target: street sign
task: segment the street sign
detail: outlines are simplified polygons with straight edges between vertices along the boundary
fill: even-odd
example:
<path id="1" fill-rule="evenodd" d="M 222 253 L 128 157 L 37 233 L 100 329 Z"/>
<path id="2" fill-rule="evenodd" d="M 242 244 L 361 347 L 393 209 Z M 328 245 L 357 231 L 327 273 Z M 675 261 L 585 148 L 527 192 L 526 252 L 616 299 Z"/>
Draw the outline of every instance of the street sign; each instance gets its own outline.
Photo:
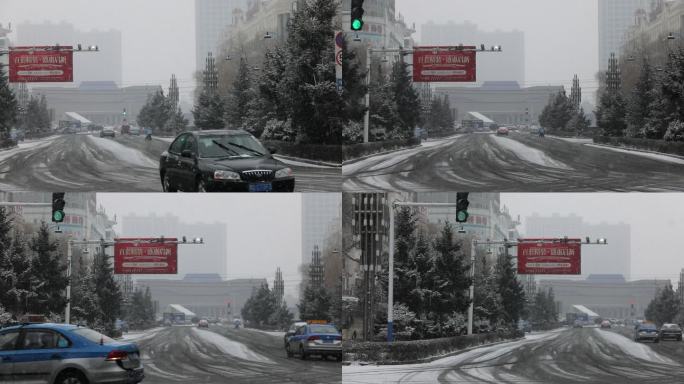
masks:
<path id="1" fill-rule="evenodd" d="M 343 90 L 343 56 L 344 34 L 342 31 L 337 31 L 335 34 L 335 58 L 336 80 L 337 90 L 340 94 Z"/>
<path id="2" fill-rule="evenodd" d="M 539 274 L 556 275 L 581 275 L 581 239 L 525 239 L 520 241 L 517 246 L 518 250 L 518 274 L 525 275 Z"/>
<path id="3" fill-rule="evenodd" d="M 476 82 L 476 47 L 472 46 L 442 47 L 437 47 L 428 46 L 414 48 L 413 57 L 413 82 Z"/>
<path id="4" fill-rule="evenodd" d="M 177 239 L 171 238 L 162 243 L 152 239 L 143 238 L 139 239 L 127 238 L 123 239 L 117 239 L 114 249 L 114 259 L 115 274 L 177 274 Z"/>
<path id="5" fill-rule="evenodd" d="M 39 82 L 73 82 L 73 47 L 69 46 L 58 47 L 41 46 L 37 47 L 11 47 L 9 51 L 9 81 L 12 83 Z"/>

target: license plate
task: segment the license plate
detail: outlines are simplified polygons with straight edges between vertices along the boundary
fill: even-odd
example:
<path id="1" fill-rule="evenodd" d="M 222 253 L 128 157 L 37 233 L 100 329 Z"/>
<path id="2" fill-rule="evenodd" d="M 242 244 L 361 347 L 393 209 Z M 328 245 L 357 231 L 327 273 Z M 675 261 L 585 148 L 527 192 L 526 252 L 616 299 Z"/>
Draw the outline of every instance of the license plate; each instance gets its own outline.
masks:
<path id="1" fill-rule="evenodd" d="M 272 192 L 272 184 L 270 183 L 253 183 L 249 185 L 249 191 L 252 192 Z"/>
<path id="2" fill-rule="evenodd" d="M 324 340 L 324 343 L 331 344 L 329 343 L 333 343 L 333 340 Z"/>

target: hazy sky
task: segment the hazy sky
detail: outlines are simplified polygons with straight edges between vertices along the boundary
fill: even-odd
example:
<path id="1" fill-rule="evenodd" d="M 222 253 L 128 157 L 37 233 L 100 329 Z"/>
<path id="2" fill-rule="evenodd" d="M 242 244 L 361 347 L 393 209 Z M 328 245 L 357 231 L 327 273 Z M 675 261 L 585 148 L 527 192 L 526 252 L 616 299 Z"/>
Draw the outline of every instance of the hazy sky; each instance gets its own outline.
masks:
<path id="1" fill-rule="evenodd" d="M 452 20 L 458 23 L 468 20 L 479 25 L 484 30 L 520 30 L 526 33 L 526 78 L 529 85 L 565 84 L 569 86 L 575 72 L 579 75 L 586 94 L 595 90 L 594 76 L 598 66 L 597 0 L 477 0 L 397 0 L 397 10 L 402 13 L 409 24 L 416 23 L 416 27 L 431 20 L 438 23 Z M 192 90 L 192 78 L 195 62 L 194 0 L 0 0 L 0 22 L 18 24 L 25 21 L 41 23 L 46 20 L 56 22 L 64 20 L 73 24 L 79 29 L 118 29 L 122 31 L 123 45 L 123 77 L 125 85 L 146 83 L 167 86 L 171 73 L 178 75 L 181 92 L 186 94 Z M 455 35 L 455 43 L 460 43 Z"/>
<path id="2" fill-rule="evenodd" d="M 638 278 L 668 278 L 678 281 L 680 271 L 684 266 L 684 248 L 682 244 L 682 234 L 684 234 L 684 194 L 630 194 L 624 193 L 558 194 L 502 194 L 500 203 L 509 207 L 510 213 L 515 217 L 520 214 L 523 223 L 519 230 L 524 231 L 524 219 L 536 212 L 541 216 L 549 216 L 555 213 L 565 216 L 573 213 L 581 217 L 590 224 L 599 224 L 603 222 L 611 224 L 624 223 L 631 225 L 631 240 L 632 276 Z"/>
<path id="3" fill-rule="evenodd" d="M 102 30 L 117 29 L 122 32 L 123 67 L 123 85 L 144 84 L 161 85 L 166 88 L 172 73 L 176 74 L 182 94 L 193 91 L 193 73 L 195 69 L 195 33 L 194 0 L 58 0 L 0 0 L 0 20 L 5 26 L 10 22 L 15 25 L 25 22 L 40 23 L 47 21 L 57 23 L 64 21 L 71 23 L 79 30 Z M 87 44 L 98 44 L 95 42 L 83 42 Z"/>
<path id="4" fill-rule="evenodd" d="M 526 86 L 566 84 L 566 89 L 570 88 L 574 74 L 579 74 L 583 89 L 587 94 L 596 90 L 595 74 L 598 70 L 598 9 L 597 0 L 469 0 L 396 0 L 398 12 L 402 14 L 409 25 L 415 23 L 418 30 L 416 37 L 420 41 L 420 26 L 430 21 L 437 23 L 445 23 L 452 20 L 456 23 L 461 23 L 467 20 L 478 25 L 480 29 L 488 31 L 499 30 L 519 30 L 525 32 L 526 62 Z M 454 43 L 461 43 L 458 36 L 454 36 Z M 462 41 L 465 44 L 478 42 Z"/>
<path id="5" fill-rule="evenodd" d="M 141 217 L 155 212 L 159 216 L 171 213 L 187 223 L 203 223 L 224 222 L 227 227 L 227 256 L 228 278 L 267 278 L 271 285 L 277 268 L 281 268 L 286 287 L 286 292 L 296 294 L 301 277 L 298 271 L 298 267 L 302 260 L 301 247 L 301 194 L 248 195 L 244 194 L 209 194 L 205 195 L 185 194 L 144 194 L 98 193 L 96 197 L 98 205 L 102 205 L 111 218 L 115 215 L 119 218 L 133 213 Z M 204 272 L 225 274 L 225 272 L 208 270 Z M 202 236 L 202 234 L 186 234 L 189 236 Z M 120 231 L 120 223 L 116 229 Z"/>

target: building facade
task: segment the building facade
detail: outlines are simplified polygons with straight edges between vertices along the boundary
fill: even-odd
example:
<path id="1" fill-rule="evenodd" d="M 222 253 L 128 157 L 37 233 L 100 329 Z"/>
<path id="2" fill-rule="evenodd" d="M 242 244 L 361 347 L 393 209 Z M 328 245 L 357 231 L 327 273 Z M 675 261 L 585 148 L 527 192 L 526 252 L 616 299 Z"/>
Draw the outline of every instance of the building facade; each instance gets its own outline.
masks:
<path id="1" fill-rule="evenodd" d="M 493 46 L 502 46 L 502 52 L 494 54 L 477 54 L 477 81 L 480 83 L 492 81 L 514 81 L 520 84 L 525 84 L 525 39 L 524 32 L 516 30 L 512 31 L 483 31 L 475 24 L 467 21 L 463 23 L 455 23 L 437 24 L 430 22 L 421 26 L 421 45 L 431 46 L 435 45 L 442 46 L 453 46 L 461 44 L 465 46 L 479 46 L 483 43 L 487 49 Z"/>
<path id="2" fill-rule="evenodd" d="M 461 121 L 467 118 L 468 112 L 478 112 L 501 125 L 538 125 L 540 116 L 550 97 L 564 90 L 564 86 L 540 86 L 523 88 L 516 82 L 509 82 L 486 82 L 478 87 L 437 87 L 434 92 L 439 96 L 448 95 L 452 109 L 456 109 L 458 113 L 456 120 Z"/>
<path id="3" fill-rule="evenodd" d="M 317 245 L 322 251 L 327 240 L 341 218 L 341 210 L 342 202 L 340 194 L 328 193 L 307 193 L 302 196 L 301 204 L 302 210 L 302 263 L 307 264 L 311 262 L 311 253 Z"/>
<path id="4" fill-rule="evenodd" d="M 635 22 L 627 31 L 624 44 L 621 51 L 624 59 L 630 57 L 636 58 L 645 54 L 654 63 L 663 63 L 670 48 L 684 47 L 684 1 L 679 0 L 669 1 L 660 0 L 653 3 L 649 11 L 645 10 L 636 11 Z M 672 38 L 668 38 L 671 34 Z"/>
<path id="5" fill-rule="evenodd" d="M 605 72 L 608 67 L 608 63 L 611 53 L 619 54 L 619 53 L 625 42 L 627 30 L 635 23 L 636 12 L 640 9 L 648 9 L 651 0 L 598 0 L 598 7 L 599 54 L 599 68 L 601 72 Z"/>
<path id="6" fill-rule="evenodd" d="M 41 24 L 25 23 L 16 26 L 16 40 L 15 45 L 22 46 L 54 45 L 58 43 L 63 46 L 82 44 L 84 47 L 92 45 L 98 46 L 100 50 L 96 53 L 74 54 L 74 84 L 90 81 L 97 81 L 113 82 L 118 86 L 122 86 L 122 38 L 121 31 L 117 30 L 100 31 L 96 30 L 90 31 L 79 31 L 71 24 L 64 22 L 58 24 L 46 22 Z"/>
<path id="7" fill-rule="evenodd" d="M 232 25 L 234 21 L 235 15 L 239 13 L 246 8 L 247 0 L 195 0 L 195 28 L 196 50 L 196 70 L 201 71 L 204 67 L 205 60 L 209 52 L 217 54 L 219 43 L 225 29 Z"/>

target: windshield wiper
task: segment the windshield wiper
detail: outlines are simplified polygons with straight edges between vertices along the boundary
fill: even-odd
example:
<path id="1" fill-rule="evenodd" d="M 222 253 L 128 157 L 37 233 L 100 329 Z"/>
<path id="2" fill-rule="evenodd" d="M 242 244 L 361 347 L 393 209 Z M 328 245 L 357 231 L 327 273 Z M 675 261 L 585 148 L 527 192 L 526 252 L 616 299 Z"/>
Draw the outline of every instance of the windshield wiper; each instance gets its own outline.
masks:
<path id="1" fill-rule="evenodd" d="M 228 142 L 228 144 L 242 149 L 246 150 L 255 154 L 258 156 L 264 156 L 264 154 L 260 152 L 245 146 L 230 142 Z"/>
<path id="2" fill-rule="evenodd" d="M 215 140 L 212 140 L 212 142 L 221 148 L 225 150 L 230 153 L 232 153 L 236 156 L 240 156 L 240 153 L 230 148 Z"/>

